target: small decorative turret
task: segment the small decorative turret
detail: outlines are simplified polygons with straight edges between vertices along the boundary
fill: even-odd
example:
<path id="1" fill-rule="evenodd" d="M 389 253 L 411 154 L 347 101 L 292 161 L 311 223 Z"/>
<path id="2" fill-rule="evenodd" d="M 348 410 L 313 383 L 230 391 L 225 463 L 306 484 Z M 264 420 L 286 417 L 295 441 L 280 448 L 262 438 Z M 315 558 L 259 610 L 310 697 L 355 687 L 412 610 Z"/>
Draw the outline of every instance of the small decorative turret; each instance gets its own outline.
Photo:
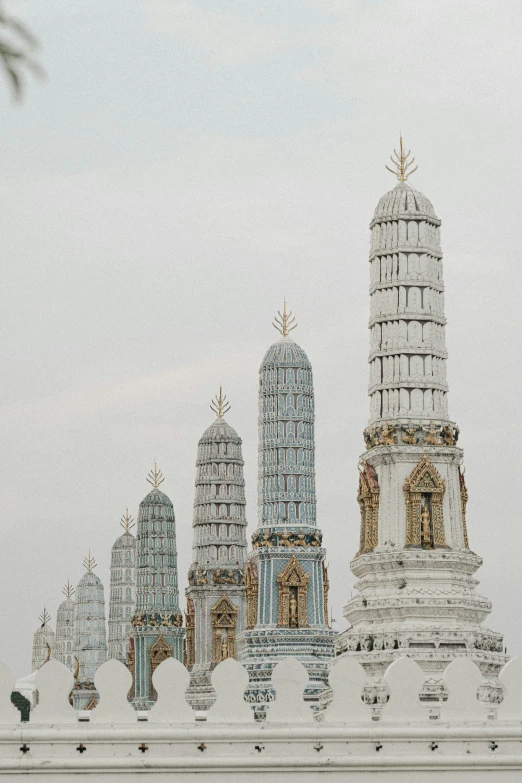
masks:
<path id="1" fill-rule="evenodd" d="M 152 676 L 155 669 L 166 657 L 173 657 L 182 660 L 184 632 L 179 604 L 175 519 L 172 501 L 159 488 L 165 479 L 155 463 L 147 479 L 153 488 L 140 504 L 137 528 L 136 553 L 136 607 L 131 619 L 131 635 L 128 657 L 128 665 L 133 677 L 133 702 L 137 708 L 147 709 L 152 706 L 157 696 L 152 685 Z"/>
<path id="2" fill-rule="evenodd" d="M 93 708 L 97 699 L 97 694 L 94 687 L 94 676 L 97 669 L 107 658 L 104 589 L 102 582 L 93 570 L 98 566 L 89 549 L 88 555 L 83 562 L 86 571 L 78 583 L 76 589 L 73 654 L 77 660 L 77 672 L 75 680 L 75 688 L 73 692 L 73 702 L 75 709 Z"/>
<path id="3" fill-rule="evenodd" d="M 188 576 L 186 626 L 187 630 L 185 662 L 191 670 L 191 686 L 188 692 L 189 702 L 199 709 L 207 709 L 212 702 L 213 692 L 210 681 L 211 670 L 225 657 L 236 657 L 236 637 L 245 627 L 245 600 L 244 569 L 247 545 L 243 464 L 240 436 L 223 418 L 231 407 L 220 386 L 219 394 L 210 406 L 217 417 L 213 424 L 204 432 L 198 443 L 193 524 L 193 560 Z"/>
<path id="4" fill-rule="evenodd" d="M 134 521 L 127 508 L 119 523 L 124 528 L 124 533 L 116 539 L 111 551 L 111 575 L 108 632 L 109 630 L 109 658 L 114 658 L 126 664 L 128 659 L 129 643 L 131 628 L 131 620 L 135 605 L 136 595 L 135 563 L 136 551 L 136 540 L 131 531 L 135 525 Z"/>
<path id="5" fill-rule="evenodd" d="M 54 655 L 56 640 L 55 633 L 50 625 L 51 618 L 45 607 L 39 618 L 40 624 L 33 637 L 32 666 L 32 671 L 36 671 L 47 661 Z"/>
<path id="6" fill-rule="evenodd" d="M 75 591 L 69 580 L 62 591 L 65 597 L 57 610 L 56 633 L 56 658 L 65 665 L 72 671 L 74 671 L 75 665 L 73 649 L 74 639 L 74 622 L 75 602 L 73 598 Z"/>

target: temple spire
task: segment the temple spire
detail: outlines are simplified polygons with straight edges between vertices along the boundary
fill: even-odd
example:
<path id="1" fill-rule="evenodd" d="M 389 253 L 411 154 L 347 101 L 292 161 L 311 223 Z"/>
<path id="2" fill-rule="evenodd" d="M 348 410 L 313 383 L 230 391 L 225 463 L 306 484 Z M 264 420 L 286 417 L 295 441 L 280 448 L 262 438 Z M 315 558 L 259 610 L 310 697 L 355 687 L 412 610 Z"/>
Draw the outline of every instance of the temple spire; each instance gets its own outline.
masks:
<path id="1" fill-rule="evenodd" d="M 66 584 L 62 590 L 62 592 L 66 597 L 68 599 L 72 598 L 73 594 L 75 593 L 75 589 L 74 588 L 71 584 L 69 580 L 68 580 Z"/>
<path id="2" fill-rule="evenodd" d="M 47 611 L 45 607 L 44 608 L 42 614 L 38 617 L 41 622 L 42 627 L 44 627 L 50 622 L 51 618 L 50 614 Z"/>
<path id="3" fill-rule="evenodd" d="M 225 395 L 223 395 L 222 388 L 220 384 L 219 396 L 218 394 L 212 401 L 210 405 L 210 409 L 216 414 L 218 418 L 222 419 L 227 412 L 232 408 Z"/>
<path id="4" fill-rule="evenodd" d="M 152 488 L 158 489 L 161 484 L 165 480 L 163 476 L 161 471 L 157 467 L 156 461 L 154 461 L 154 469 L 150 471 L 150 472 L 146 480 L 154 487 Z"/>
<path id="5" fill-rule="evenodd" d="M 406 152 L 403 142 L 402 133 L 400 136 L 400 147 L 399 145 L 400 154 L 394 149 L 394 157 L 390 155 L 390 160 L 395 168 L 393 169 L 386 165 L 385 168 L 397 177 L 400 182 L 405 182 L 411 174 L 413 174 L 418 168 L 417 164 L 412 170 L 411 166 L 415 163 L 415 159 L 408 160 L 411 153 L 410 151 Z"/>
<path id="6" fill-rule="evenodd" d="M 121 519 L 120 524 L 124 529 L 126 533 L 129 533 L 132 527 L 136 526 L 135 525 L 133 517 L 129 513 L 127 507 L 125 514 Z"/>
<path id="7" fill-rule="evenodd" d="M 97 564 L 95 560 L 91 555 L 90 551 L 89 549 L 88 555 L 89 556 L 84 559 L 83 564 L 87 571 L 87 573 L 92 573 L 93 569 L 97 567 Z"/>
<path id="8" fill-rule="evenodd" d="M 290 332 L 294 330 L 299 325 L 295 323 L 295 318 L 290 310 L 287 314 L 286 302 L 285 298 L 284 303 L 283 314 L 279 311 L 272 324 L 277 331 L 284 337 L 288 336 Z"/>

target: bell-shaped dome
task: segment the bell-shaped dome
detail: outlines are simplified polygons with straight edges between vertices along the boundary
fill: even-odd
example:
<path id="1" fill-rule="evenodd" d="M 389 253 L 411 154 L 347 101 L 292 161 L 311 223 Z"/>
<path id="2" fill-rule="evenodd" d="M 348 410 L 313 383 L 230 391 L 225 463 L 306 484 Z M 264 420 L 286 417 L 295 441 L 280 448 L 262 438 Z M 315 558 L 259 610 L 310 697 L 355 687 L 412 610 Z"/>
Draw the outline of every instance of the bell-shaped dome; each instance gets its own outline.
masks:
<path id="1" fill-rule="evenodd" d="M 199 441 L 200 444 L 217 441 L 221 441 L 225 440 L 230 441 L 240 442 L 240 439 L 235 429 L 222 418 L 218 417 L 204 432 Z"/>
<path id="2" fill-rule="evenodd" d="M 311 365 L 309 360 L 305 352 L 291 337 L 286 336 L 281 338 L 270 346 L 263 359 L 260 370 L 271 369 L 278 367 L 300 367 L 310 369 Z"/>
<path id="3" fill-rule="evenodd" d="M 101 587 L 103 590 L 103 586 L 101 580 L 94 572 L 90 571 L 86 571 L 80 579 L 77 586 L 76 592 L 82 588 Z"/>
<path id="4" fill-rule="evenodd" d="M 169 497 L 158 488 L 154 486 L 153 488 L 144 499 L 140 502 L 140 508 L 151 505 L 162 505 L 170 507 L 174 507 Z"/>
<path id="5" fill-rule="evenodd" d="M 429 218 L 433 221 L 439 222 L 432 204 L 429 199 L 406 182 L 398 182 L 396 186 L 390 191 L 381 197 L 375 210 L 372 225 L 376 221 L 381 221 L 384 219 L 410 219 Z"/>
<path id="6" fill-rule="evenodd" d="M 112 547 L 112 550 L 119 549 L 135 548 L 136 540 L 133 534 L 127 531 L 120 536 L 116 539 Z"/>

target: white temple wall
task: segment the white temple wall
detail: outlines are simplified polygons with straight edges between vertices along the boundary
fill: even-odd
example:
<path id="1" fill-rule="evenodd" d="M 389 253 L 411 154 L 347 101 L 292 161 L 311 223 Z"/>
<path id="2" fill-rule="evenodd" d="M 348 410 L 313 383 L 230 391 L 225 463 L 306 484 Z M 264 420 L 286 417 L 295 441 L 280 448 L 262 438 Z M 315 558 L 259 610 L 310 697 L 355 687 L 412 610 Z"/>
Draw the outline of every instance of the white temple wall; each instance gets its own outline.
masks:
<path id="1" fill-rule="evenodd" d="M 401 547 L 406 545 L 406 503 L 403 489 L 405 481 L 412 472 L 424 454 L 424 449 L 406 451 L 394 446 L 375 449 L 364 455 L 364 459 L 375 468 L 378 476 L 380 492 L 378 536 L 378 547 L 392 543 L 396 546 Z M 463 533 L 458 466 L 462 458 L 462 450 L 455 448 L 437 448 L 427 450 L 431 461 L 446 484 L 443 500 L 443 512 L 446 543 L 449 547 L 464 548 Z"/>

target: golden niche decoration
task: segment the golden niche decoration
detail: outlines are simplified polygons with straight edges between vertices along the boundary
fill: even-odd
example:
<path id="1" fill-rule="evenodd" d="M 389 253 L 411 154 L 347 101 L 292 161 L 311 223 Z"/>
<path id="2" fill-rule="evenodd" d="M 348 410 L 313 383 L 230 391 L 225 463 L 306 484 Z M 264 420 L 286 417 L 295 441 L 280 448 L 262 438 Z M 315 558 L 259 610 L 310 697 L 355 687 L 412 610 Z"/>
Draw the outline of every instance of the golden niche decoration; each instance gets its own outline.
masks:
<path id="1" fill-rule="evenodd" d="M 293 628 L 308 628 L 307 609 L 306 604 L 309 576 L 304 570 L 294 554 L 277 577 L 278 591 L 278 627 Z"/>
<path id="2" fill-rule="evenodd" d="M 359 475 L 359 486 L 357 499 L 360 507 L 361 515 L 360 545 L 359 554 L 370 552 L 378 545 L 378 520 L 380 491 L 377 474 L 375 468 L 367 462 L 364 462 L 364 466 Z"/>
<path id="3" fill-rule="evenodd" d="M 211 608 L 212 642 L 212 663 L 218 663 L 228 658 L 236 658 L 236 625 L 238 609 L 226 595 L 223 595 Z"/>
<path id="4" fill-rule="evenodd" d="M 258 587 L 258 582 L 256 569 L 254 563 L 248 563 L 246 568 L 245 575 L 246 605 L 246 627 L 249 629 L 254 628 L 257 622 Z"/>
<path id="5" fill-rule="evenodd" d="M 466 514 L 466 509 L 468 498 L 468 493 L 464 477 L 465 470 L 459 467 L 459 483 L 460 489 L 461 511 L 462 524 L 463 530 L 464 544 L 467 549 L 469 549 L 469 545 L 467 529 Z"/>
<path id="6" fill-rule="evenodd" d="M 193 599 L 187 598 L 187 610 L 185 614 L 185 621 L 186 631 L 184 655 L 184 664 L 187 668 L 193 666 L 195 663 L 195 609 Z"/>
<path id="7" fill-rule="evenodd" d="M 126 665 L 132 677 L 132 684 L 129 693 L 129 701 L 133 700 L 135 696 L 135 653 L 134 638 L 131 636 L 129 639 L 129 646 L 127 656 L 127 661 Z"/>
<path id="8" fill-rule="evenodd" d="M 149 649 L 150 671 L 150 692 L 153 700 L 157 700 L 157 693 L 153 687 L 152 678 L 155 670 L 163 661 L 172 656 L 172 646 L 168 644 L 162 635 L 160 634 Z"/>
<path id="9" fill-rule="evenodd" d="M 329 626 L 328 615 L 328 605 L 329 583 L 328 570 L 328 566 L 323 560 L 322 564 L 323 576 L 323 596 L 324 618 L 325 626 Z"/>
<path id="10" fill-rule="evenodd" d="M 406 545 L 427 548 L 446 547 L 443 514 L 443 499 L 445 491 L 445 482 L 441 477 L 426 452 L 405 482 L 403 489 L 405 495 L 406 509 Z"/>

